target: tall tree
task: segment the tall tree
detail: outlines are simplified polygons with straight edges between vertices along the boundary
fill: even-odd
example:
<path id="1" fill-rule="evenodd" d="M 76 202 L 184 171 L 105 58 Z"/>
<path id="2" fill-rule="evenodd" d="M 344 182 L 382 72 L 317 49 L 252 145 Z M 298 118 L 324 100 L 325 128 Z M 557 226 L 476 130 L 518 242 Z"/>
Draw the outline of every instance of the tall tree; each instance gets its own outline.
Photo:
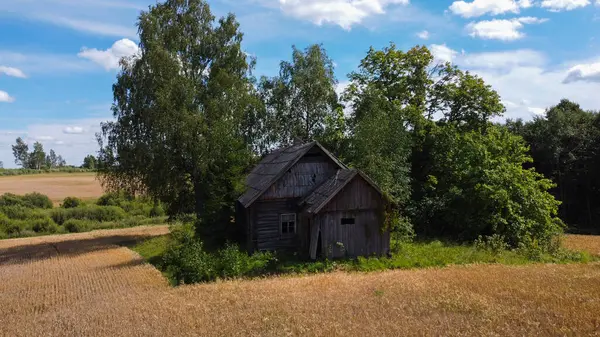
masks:
<path id="1" fill-rule="evenodd" d="M 297 138 L 304 140 L 311 140 L 321 137 L 325 130 L 327 118 L 334 118 L 339 105 L 336 90 L 337 81 L 334 74 L 334 65 L 322 45 L 311 45 L 303 51 L 293 46 L 292 62 L 281 61 L 279 76 L 272 78 L 261 78 L 260 91 L 266 103 L 267 111 L 270 118 L 270 128 L 271 140 L 276 143 L 285 145 L 291 143 Z"/>
<path id="2" fill-rule="evenodd" d="M 92 170 L 96 169 L 96 157 L 92 155 L 89 155 L 84 158 L 82 167 L 86 169 L 88 169 Z"/>
<path id="3" fill-rule="evenodd" d="M 28 146 L 23 140 L 20 136 L 16 140 L 16 144 L 12 146 L 12 148 L 13 154 L 15 158 L 15 164 L 16 164 L 24 168 L 28 168 L 29 162 L 29 150 Z"/>
<path id="4" fill-rule="evenodd" d="M 46 157 L 46 166 L 49 168 L 54 168 L 58 167 L 58 158 L 54 150 L 52 148 L 49 153 Z"/>
<path id="5" fill-rule="evenodd" d="M 42 143 L 36 142 L 34 144 L 32 153 L 28 155 L 29 159 L 29 166 L 30 168 L 39 170 L 43 168 L 45 166 L 46 162 L 46 155 L 44 151 Z"/>
<path id="6" fill-rule="evenodd" d="M 216 21 L 207 3 L 202 0 L 169 0 L 150 7 L 149 11 L 142 13 L 139 19 L 140 51 L 138 55 L 121 61 L 122 68 L 113 87 L 114 99 L 112 110 L 116 121 L 104 123 L 99 138 L 101 149 L 99 158 L 104 166 L 99 172 L 103 185 L 110 189 L 122 188 L 136 192 L 145 192 L 167 203 L 170 213 L 195 212 L 202 220 L 202 226 L 216 223 L 223 227 L 230 223 L 234 202 L 242 185 L 242 174 L 249 162 L 250 148 L 246 141 L 248 105 L 254 102 L 252 81 L 250 74 L 253 66 L 242 49 L 242 35 L 235 17 L 231 14 Z"/>

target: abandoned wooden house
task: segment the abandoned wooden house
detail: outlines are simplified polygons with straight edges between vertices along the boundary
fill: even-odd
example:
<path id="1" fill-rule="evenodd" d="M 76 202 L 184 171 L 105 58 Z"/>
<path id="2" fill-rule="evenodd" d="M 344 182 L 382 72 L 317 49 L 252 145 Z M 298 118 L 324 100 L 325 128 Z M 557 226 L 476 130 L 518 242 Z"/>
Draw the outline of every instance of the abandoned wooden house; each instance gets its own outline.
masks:
<path id="1" fill-rule="evenodd" d="M 249 251 L 262 250 L 295 252 L 303 256 L 314 259 L 319 256 L 331 258 L 382 255 L 389 253 L 390 239 L 389 231 L 383 229 L 383 213 L 385 198 L 382 192 L 364 173 L 347 167 L 316 141 L 277 150 L 265 156 L 249 175 L 246 180 L 247 190 L 238 200 L 238 218 L 245 229 Z"/>

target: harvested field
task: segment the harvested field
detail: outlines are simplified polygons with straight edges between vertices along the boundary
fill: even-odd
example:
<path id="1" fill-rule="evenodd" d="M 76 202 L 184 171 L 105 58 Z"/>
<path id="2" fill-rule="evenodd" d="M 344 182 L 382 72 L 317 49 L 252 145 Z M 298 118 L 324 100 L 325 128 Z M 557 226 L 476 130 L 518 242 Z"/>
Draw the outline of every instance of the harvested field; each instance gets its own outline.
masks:
<path id="1" fill-rule="evenodd" d="M 570 249 L 578 251 L 586 251 L 595 256 L 600 256 L 600 236 L 586 235 L 565 235 L 563 242 L 564 246 Z"/>
<path id="2" fill-rule="evenodd" d="M 0 177 L 0 189 L 1 193 L 12 193 L 20 195 L 33 192 L 38 192 L 47 195 L 54 203 L 62 201 L 66 196 L 74 196 L 83 199 L 90 199 L 100 197 L 103 193 L 102 187 L 96 177 L 95 173 L 53 173 L 49 174 L 9 176 Z"/>
<path id="3" fill-rule="evenodd" d="M 166 233 L 167 227 L 161 226 L 37 238 L 0 241 L 0 336 L 126 336 L 137 335 L 160 336 L 223 335 L 254 336 L 308 335 L 372 336 L 425 335 L 600 335 L 600 264 L 503 266 L 499 265 L 477 265 L 436 269 L 382 272 L 365 274 L 340 272 L 304 277 L 277 277 L 247 281 L 235 281 L 171 288 L 157 270 L 145 264 L 131 250 L 115 245 Z"/>

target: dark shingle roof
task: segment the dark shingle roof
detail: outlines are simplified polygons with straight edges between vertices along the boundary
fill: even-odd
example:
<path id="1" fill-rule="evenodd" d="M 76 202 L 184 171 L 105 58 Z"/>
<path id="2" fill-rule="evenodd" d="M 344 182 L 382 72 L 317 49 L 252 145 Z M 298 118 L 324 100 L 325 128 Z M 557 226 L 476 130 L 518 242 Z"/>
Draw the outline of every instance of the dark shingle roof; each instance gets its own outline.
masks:
<path id="1" fill-rule="evenodd" d="M 304 211 L 310 213 L 315 213 L 336 194 L 350 181 L 358 174 L 358 171 L 353 169 L 343 169 L 337 171 L 337 173 L 320 185 L 317 189 L 302 201 L 302 204 L 306 206 Z"/>
<path id="2" fill-rule="evenodd" d="M 276 150 L 264 157 L 248 176 L 246 180 L 246 191 L 238 200 L 244 207 L 248 207 L 299 160 L 311 149 L 315 146 L 317 146 L 336 163 L 343 169 L 347 167 L 331 154 L 317 142 L 312 142 L 288 147 Z"/>

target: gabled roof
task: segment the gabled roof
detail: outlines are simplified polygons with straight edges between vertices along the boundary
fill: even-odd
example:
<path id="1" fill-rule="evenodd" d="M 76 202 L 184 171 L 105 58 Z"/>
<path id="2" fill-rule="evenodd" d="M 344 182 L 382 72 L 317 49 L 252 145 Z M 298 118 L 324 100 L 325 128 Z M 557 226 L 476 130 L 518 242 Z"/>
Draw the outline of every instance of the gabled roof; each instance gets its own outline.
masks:
<path id="1" fill-rule="evenodd" d="M 384 196 L 383 192 L 380 189 L 368 176 L 361 171 L 354 169 L 344 169 L 336 171 L 338 172 L 327 180 L 300 203 L 305 206 L 304 212 L 315 214 L 317 213 L 330 201 L 350 182 L 357 176 L 360 176 L 377 191 L 380 195 Z"/>
<path id="2" fill-rule="evenodd" d="M 308 152 L 316 146 L 335 163 L 342 169 L 347 169 L 347 167 L 321 145 L 316 141 L 312 142 L 288 147 L 276 150 L 265 156 L 246 178 L 246 191 L 238 200 L 243 206 L 247 208 L 267 190 L 271 186 L 280 178 Z"/>

